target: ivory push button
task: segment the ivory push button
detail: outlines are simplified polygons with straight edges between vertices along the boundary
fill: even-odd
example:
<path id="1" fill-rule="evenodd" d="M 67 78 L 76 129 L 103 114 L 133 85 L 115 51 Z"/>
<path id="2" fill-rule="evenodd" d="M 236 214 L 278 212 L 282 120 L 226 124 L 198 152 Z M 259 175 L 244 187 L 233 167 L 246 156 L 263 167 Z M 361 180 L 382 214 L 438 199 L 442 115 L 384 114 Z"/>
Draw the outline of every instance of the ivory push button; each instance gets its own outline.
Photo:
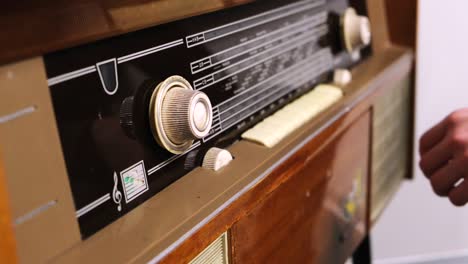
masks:
<path id="1" fill-rule="evenodd" d="M 271 148 L 278 144 L 282 140 L 293 132 L 341 99 L 343 97 L 343 93 L 341 89 L 333 85 L 323 85 L 318 86 L 311 91 L 290 104 L 281 109 L 271 116 L 261 122 L 251 129 L 242 134 L 242 138 L 265 146 Z"/>
<path id="2" fill-rule="evenodd" d="M 203 168 L 208 169 L 215 171 L 217 171 L 226 166 L 233 160 L 233 158 L 230 152 L 226 150 L 218 148 L 212 148 L 208 150 L 208 151 L 205 155 L 202 166 Z"/>
<path id="3" fill-rule="evenodd" d="M 179 76 L 172 76 L 159 84 L 154 91 L 150 101 L 149 114 L 152 133 L 158 143 L 172 153 L 176 154 L 180 154 L 189 149 L 195 140 L 205 137 L 210 131 L 212 124 L 212 108 L 211 103 L 207 95 L 201 92 L 193 90 L 192 86 L 183 78 Z"/>

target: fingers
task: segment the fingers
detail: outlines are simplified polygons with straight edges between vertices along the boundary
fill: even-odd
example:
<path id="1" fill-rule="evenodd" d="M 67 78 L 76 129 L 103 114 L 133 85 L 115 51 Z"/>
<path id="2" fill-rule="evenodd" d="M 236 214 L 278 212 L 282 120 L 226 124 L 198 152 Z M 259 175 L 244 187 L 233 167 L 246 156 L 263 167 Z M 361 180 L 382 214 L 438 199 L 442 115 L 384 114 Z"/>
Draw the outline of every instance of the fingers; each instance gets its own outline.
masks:
<path id="1" fill-rule="evenodd" d="M 424 154 L 422 156 L 420 162 L 420 166 L 425 175 L 429 177 L 437 170 L 442 167 L 446 165 L 449 160 L 453 158 L 453 150 L 452 145 L 451 138 L 447 137 L 439 143 L 434 147 Z"/>
<path id="2" fill-rule="evenodd" d="M 464 180 L 462 183 L 452 190 L 451 190 L 449 194 L 449 198 L 452 204 L 456 206 L 461 206 L 465 205 L 468 201 L 468 181 Z"/>
<path id="3" fill-rule="evenodd" d="M 451 114 L 423 135 L 420 141 L 420 151 L 421 157 L 420 166 L 425 175 L 430 179 L 432 187 L 437 194 L 443 196 L 448 196 L 450 200 L 454 205 L 459 206 L 465 205 L 468 201 L 468 162 L 468 109 L 460 109 Z M 457 183 L 462 179 L 464 180 L 459 184 Z"/>
<path id="4" fill-rule="evenodd" d="M 440 196 L 447 196 L 454 187 L 455 184 L 464 176 L 463 172 L 463 168 L 466 164 L 466 160 L 463 158 L 457 158 L 443 167 L 437 170 L 434 174 L 430 176 L 431 185 L 435 193 Z"/>
<path id="5" fill-rule="evenodd" d="M 429 130 L 421 137 L 420 142 L 419 151 L 421 155 L 422 155 L 431 149 L 445 137 L 447 129 L 448 123 L 448 118 L 445 118 L 445 119 Z"/>
<path id="6" fill-rule="evenodd" d="M 466 109 L 461 109 L 453 112 L 449 115 L 443 120 L 439 123 L 426 132 L 421 138 L 419 143 L 420 143 L 419 149 L 421 155 L 422 155 L 430 150 L 446 137 L 450 130 L 459 129 L 467 126 L 468 120 L 468 108 L 464 108 Z"/>

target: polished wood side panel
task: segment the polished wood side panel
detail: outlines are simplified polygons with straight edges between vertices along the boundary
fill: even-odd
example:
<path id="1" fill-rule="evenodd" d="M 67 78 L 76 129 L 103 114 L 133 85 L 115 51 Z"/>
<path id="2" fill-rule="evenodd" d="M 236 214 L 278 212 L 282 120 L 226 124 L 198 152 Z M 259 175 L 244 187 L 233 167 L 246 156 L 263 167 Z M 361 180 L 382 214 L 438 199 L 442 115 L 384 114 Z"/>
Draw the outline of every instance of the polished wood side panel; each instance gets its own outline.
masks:
<path id="1" fill-rule="evenodd" d="M 233 253 L 233 263 L 344 263 L 365 236 L 367 223 L 366 218 L 367 213 L 366 198 L 369 152 L 369 137 L 370 121 L 369 114 L 365 114 L 342 135 L 313 159 L 307 161 L 303 164 L 291 164 L 287 161 L 281 170 L 275 173 L 292 175 L 289 180 L 280 186 L 264 200 L 250 213 L 233 226 L 231 230 Z"/>
<path id="2" fill-rule="evenodd" d="M 0 64 L 33 56 L 37 56 L 49 52 L 109 37 L 191 16 L 213 11 L 248 2 L 252 0 L 119 0 L 100 0 L 96 1 L 86 0 L 73 0 L 67 1 L 53 0 L 51 1 L 6 1 L 0 10 L 0 27 L 2 31 L 0 38 Z"/>
<path id="3" fill-rule="evenodd" d="M 394 45 L 399 45 L 416 49 L 417 10 L 417 0 L 367 0 L 367 5 L 369 12 L 369 16 L 371 23 L 373 38 L 372 46 L 374 51 L 382 50 Z"/>
<path id="4" fill-rule="evenodd" d="M 390 42 L 389 31 L 387 24 L 387 14 L 385 11 L 385 0 L 366 0 L 368 11 L 369 18 L 371 22 L 372 38 L 372 46 L 373 52 L 378 52 L 386 49 L 390 46 Z"/>
<path id="5" fill-rule="evenodd" d="M 386 0 L 386 12 L 387 20 L 390 36 L 392 43 L 409 47 L 416 48 L 416 36 L 417 14 L 417 0 Z"/>
<path id="6" fill-rule="evenodd" d="M 4 168 L 2 163 L 1 154 L 1 148 L 0 150 L 0 263 L 10 263 L 12 264 L 17 263 L 16 246 L 16 241 L 14 232 L 12 224 L 13 222 L 12 218 L 8 192 L 6 182 L 6 177 Z"/>

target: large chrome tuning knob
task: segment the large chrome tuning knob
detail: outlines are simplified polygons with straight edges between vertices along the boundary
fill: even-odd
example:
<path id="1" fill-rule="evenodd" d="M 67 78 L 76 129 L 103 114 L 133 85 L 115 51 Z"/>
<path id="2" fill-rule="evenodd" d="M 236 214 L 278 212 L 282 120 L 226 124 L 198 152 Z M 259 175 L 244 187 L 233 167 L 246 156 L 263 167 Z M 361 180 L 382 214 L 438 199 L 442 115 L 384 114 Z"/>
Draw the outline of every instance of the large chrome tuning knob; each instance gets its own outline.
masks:
<path id="1" fill-rule="evenodd" d="M 159 84 L 154 91 L 150 100 L 149 115 L 152 133 L 158 144 L 175 154 L 179 154 L 189 149 L 195 140 L 200 139 L 208 135 L 212 125 L 212 107 L 209 99 L 206 94 L 193 90 L 192 86 L 183 78 L 179 76 L 172 76 Z"/>
<path id="2" fill-rule="evenodd" d="M 352 53 L 364 47 L 369 45 L 371 41 L 371 30 L 370 23 L 368 18 L 364 16 L 359 16 L 354 8 L 348 8 L 342 17 L 342 25 L 343 37 L 346 50 L 350 53 Z"/>

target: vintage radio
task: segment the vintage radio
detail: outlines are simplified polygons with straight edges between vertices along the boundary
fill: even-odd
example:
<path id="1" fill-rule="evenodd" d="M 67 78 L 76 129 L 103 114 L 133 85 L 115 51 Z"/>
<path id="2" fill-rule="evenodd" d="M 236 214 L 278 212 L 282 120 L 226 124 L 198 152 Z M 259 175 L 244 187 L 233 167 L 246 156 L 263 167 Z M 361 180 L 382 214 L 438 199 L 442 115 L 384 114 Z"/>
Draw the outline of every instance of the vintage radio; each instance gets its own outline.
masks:
<path id="1" fill-rule="evenodd" d="M 2 263 L 271 263 L 343 263 L 359 246 L 403 179 L 411 176 L 414 21 L 414 3 L 410 1 L 285 0 L 259 1 L 218 1 L 138 0 L 134 1 L 72 1 L 68 3 L 10 3 L 0 17 L 4 30 L 0 60 L 0 165 L 1 254 Z M 397 18 L 392 15 L 404 5 Z"/>

